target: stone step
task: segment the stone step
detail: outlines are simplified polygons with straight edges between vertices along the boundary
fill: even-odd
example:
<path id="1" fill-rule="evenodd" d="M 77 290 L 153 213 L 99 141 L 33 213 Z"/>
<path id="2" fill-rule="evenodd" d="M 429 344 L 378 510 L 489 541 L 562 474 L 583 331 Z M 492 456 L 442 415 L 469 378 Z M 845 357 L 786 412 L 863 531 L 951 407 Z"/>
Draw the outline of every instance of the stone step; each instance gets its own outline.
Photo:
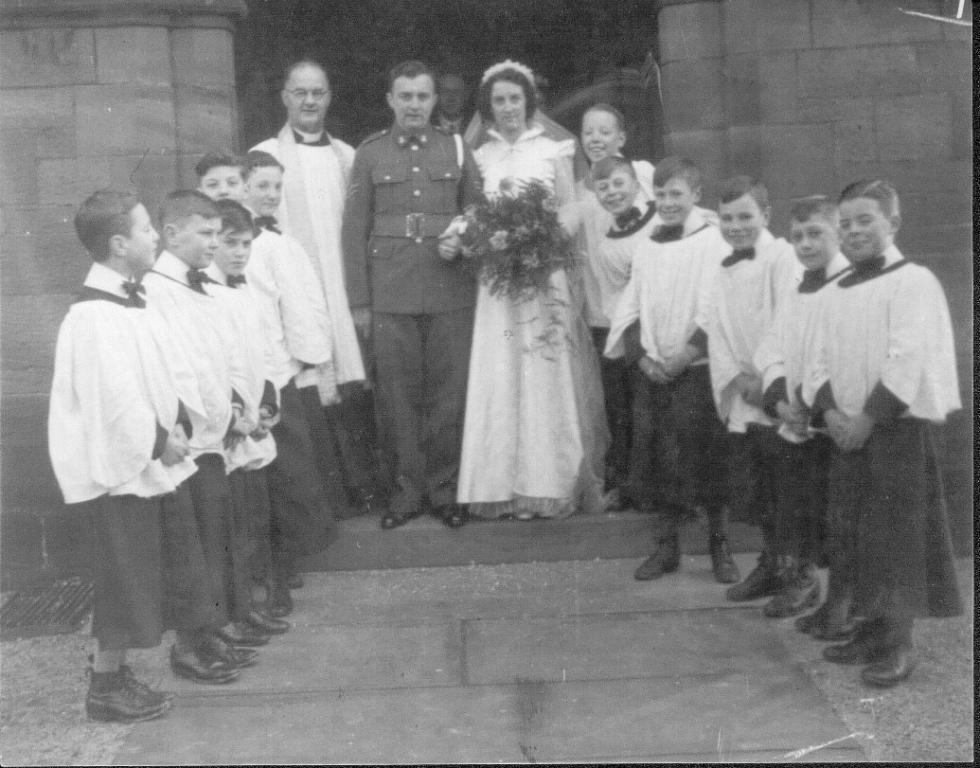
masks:
<path id="1" fill-rule="evenodd" d="M 466 565 L 646 557 L 653 549 L 653 529 L 649 515 L 626 511 L 573 517 L 562 520 L 472 522 L 458 529 L 449 529 L 433 517 L 423 516 L 393 530 L 381 530 L 377 516 L 363 517 L 341 521 L 339 539 L 325 552 L 305 558 L 300 564 L 303 571 L 350 570 Z M 703 518 L 683 525 L 681 536 L 682 551 L 689 554 L 707 554 L 707 526 Z M 734 522 L 730 531 L 730 544 L 734 552 L 759 551 L 762 545 L 758 528 Z"/>

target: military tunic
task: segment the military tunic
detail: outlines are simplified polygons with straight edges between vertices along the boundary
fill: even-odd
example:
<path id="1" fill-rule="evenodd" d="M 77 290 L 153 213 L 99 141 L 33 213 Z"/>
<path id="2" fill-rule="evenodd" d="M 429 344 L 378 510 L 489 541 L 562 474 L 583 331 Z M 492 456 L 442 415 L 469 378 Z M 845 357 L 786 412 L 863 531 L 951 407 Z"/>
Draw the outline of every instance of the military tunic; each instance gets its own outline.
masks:
<path id="1" fill-rule="evenodd" d="M 372 309 L 374 349 L 377 375 L 377 412 L 381 446 L 388 452 L 390 479 L 396 485 L 392 507 L 418 506 L 426 495 L 434 507 L 454 502 L 477 281 L 455 261 L 449 263 L 438 255 L 438 237 L 465 206 L 481 199 L 480 175 L 469 149 L 458 145 L 454 137 L 430 126 L 412 133 L 395 126 L 370 136 L 356 151 L 346 203 L 342 235 L 348 296 L 351 309 Z"/>

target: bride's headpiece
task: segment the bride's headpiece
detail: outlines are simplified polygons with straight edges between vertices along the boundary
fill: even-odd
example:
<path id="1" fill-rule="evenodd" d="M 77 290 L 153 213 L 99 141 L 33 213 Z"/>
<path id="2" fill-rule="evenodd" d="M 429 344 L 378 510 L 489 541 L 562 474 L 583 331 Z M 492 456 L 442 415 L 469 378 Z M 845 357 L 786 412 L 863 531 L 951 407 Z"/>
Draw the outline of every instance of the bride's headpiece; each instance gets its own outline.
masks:
<path id="1" fill-rule="evenodd" d="M 531 69 L 525 65 L 515 61 L 508 59 L 491 66 L 484 73 L 481 80 L 481 85 L 485 84 L 490 78 L 499 73 L 508 70 L 514 70 L 524 75 L 533 87 L 535 83 L 534 75 Z"/>

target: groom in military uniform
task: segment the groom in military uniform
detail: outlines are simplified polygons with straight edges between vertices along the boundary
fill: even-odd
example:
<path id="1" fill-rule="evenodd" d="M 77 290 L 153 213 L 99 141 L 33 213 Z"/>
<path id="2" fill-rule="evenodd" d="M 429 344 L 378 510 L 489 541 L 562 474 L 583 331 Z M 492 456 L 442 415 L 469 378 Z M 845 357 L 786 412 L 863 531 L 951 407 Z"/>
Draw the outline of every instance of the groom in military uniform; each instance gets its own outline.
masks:
<path id="1" fill-rule="evenodd" d="M 380 525 L 387 529 L 401 525 L 429 508 L 451 528 L 465 523 L 467 514 L 455 501 L 476 288 L 475 278 L 460 267 L 452 241 L 438 239 L 455 216 L 480 197 L 480 178 L 473 156 L 458 136 L 433 127 L 429 120 L 436 101 L 434 72 L 420 61 L 406 61 L 389 72 L 387 101 L 394 114 L 394 125 L 367 138 L 356 151 L 341 230 L 348 297 L 355 324 L 372 337 L 376 364 L 379 441 L 388 451 L 394 491 Z"/>

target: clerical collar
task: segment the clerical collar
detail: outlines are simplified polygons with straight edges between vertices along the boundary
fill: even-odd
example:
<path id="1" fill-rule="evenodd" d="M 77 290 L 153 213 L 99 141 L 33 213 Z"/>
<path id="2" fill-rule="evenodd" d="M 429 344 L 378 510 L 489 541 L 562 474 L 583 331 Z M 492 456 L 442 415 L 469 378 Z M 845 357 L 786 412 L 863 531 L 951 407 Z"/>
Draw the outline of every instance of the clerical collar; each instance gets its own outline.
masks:
<path id="1" fill-rule="evenodd" d="M 654 216 L 656 212 L 656 207 L 654 202 L 651 201 L 646 203 L 646 211 L 641 214 L 639 209 L 634 207 L 632 210 L 636 210 L 636 215 L 631 216 L 628 221 L 617 218 L 615 226 L 608 231 L 607 236 L 612 239 L 626 238 L 638 232 L 647 226 Z"/>
<path id="2" fill-rule="evenodd" d="M 328 134 L 325 129 L 318 134 L 311 134 L 299 131 L 294 128 L 292 130 L 295 143 L 299 145 L 315 147 L 329 146 L 331 142 Z"/>

